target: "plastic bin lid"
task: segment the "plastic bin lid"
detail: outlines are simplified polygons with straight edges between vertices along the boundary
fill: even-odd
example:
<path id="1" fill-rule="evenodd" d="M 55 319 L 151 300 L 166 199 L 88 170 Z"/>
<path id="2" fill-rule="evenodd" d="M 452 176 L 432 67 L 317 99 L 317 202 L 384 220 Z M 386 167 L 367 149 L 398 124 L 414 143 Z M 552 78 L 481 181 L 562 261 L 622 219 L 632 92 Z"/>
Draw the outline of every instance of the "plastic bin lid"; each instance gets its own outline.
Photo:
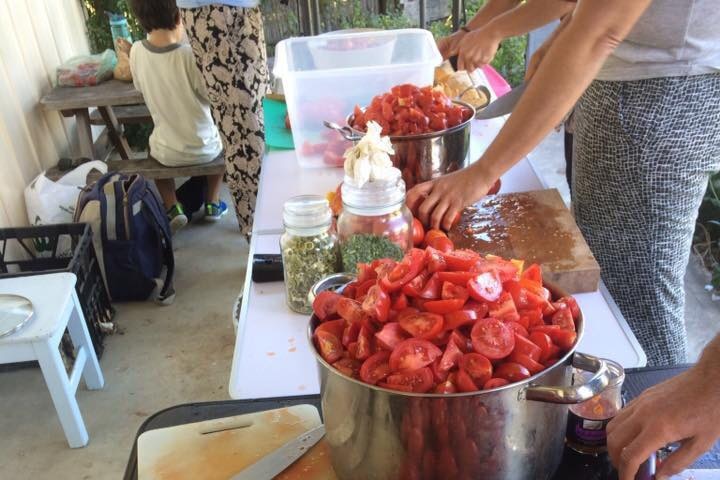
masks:
<path id="1" fill-rule="evenodd" d="M 375 30 L 348 32 L 337 32 L 309 37 L 295 37 L 283 40 L 276 45 L 273 74 L 277 77 L 284 78 L 288 76 L 302 77 L 317 76 L 329 71 L 337 72 L 341 71 L 364 70 L 375 67 L 391 68 L 430 64 L 436 66 L 442 64 L 442 57 L 431 33 L 423 29 L 401 29 L 397 30 Z M 327 64 L 339 56 L 347 57 L 337 63 L 346 64 L 328 69 Z M 352 66 L 348 68 L 347 55 L 352 56 Z"/>

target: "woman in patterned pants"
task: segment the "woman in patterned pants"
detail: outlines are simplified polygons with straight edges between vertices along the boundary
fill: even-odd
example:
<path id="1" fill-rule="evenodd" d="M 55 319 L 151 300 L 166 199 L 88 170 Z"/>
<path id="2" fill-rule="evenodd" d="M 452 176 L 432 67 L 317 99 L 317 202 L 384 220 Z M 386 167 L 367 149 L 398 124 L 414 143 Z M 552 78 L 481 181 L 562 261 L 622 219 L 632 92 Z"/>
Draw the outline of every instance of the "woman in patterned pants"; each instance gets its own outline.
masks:
<path id="1" fill-rule="evenodd" d="M 465 169 L 415 187 L 408 194 L 408 204 L 416 205 L 419 218 L 434 227 L 450 227 L 457 212 L 484 196 L 496 179 L 531 151 L 577 101 L 572 202 L 577 222 L 599 262 L 606 285 L 645 350 L 650 366 L 687 362 L 687 344 L 684 319 L 684 279 L 696 216 L 710 174 L 720 167 L 720 28 L 720 11 L 713 0 L 606 0 L 602 2 L 580 0 L 575 10 L 530 62 L 539 65 L 532 75 L 527 88 L 501 132 L 478 161 Z"/>
<path id="2" fill-rule="evenodd" d="M 222 136 L 225 149 L 226 169 L 225 178 L 231 192 L 241 233 L 249 239 L 251 233 L 261 165 L 265 146 L 262 101 L 268 86 L 267 58 L 261 12 L 256 0 L 233 0 L 222 2 L 212 2 L 201 0 L 178 0 L 184 24 L 199 68 L 206 82 L 214 119 Z"/>

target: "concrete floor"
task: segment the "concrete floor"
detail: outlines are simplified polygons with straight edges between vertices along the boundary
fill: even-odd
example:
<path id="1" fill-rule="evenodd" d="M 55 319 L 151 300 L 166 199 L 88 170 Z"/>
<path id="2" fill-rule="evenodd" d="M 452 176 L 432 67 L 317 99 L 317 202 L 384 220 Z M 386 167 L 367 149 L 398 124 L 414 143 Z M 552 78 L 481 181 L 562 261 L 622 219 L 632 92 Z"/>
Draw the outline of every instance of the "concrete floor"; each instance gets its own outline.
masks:
<path id="1" fill-rule="evenodd" d="M 87 448 L 72 450 L 68 448 L 39 368 L 0 373 L 0 479 L 26 479 L 89 480 L 122 478 L 137 429 L 148 416 L 162 409 L 182 403 L 228 399 L 228 381 L 235 340 L 231 319 L 231 308 L 243 285 L 248 251 L 247 243 L 239 233 L 232 210 L 219 224 L 193 223 L 178 233 L 175 241 L 177 273 L 175 282 L 177 297 L 173 305 L 165 307 L 150 302 L 116 304 L 119 333 L 106 338 L 105 354 L 100 361 L 107 385 L 100 391 L 87 391 L 82 383 L 77 398 L 91 439 Z"/>
<path id="2" fill-rule="evenodd" d="M 0 479 L 41 479 L 74 480 L 117 479 L 122 477 L 136 431 L 148 416 L 159 410 L 182 403 L 228 399 L 227 387 L 234 344 L 230 310 L 243 284 L 248 245 L 238 233 L 234 217 L 231 213 L 218 225 L 192 224 L 176 236 L 177 289 L 178 295 L 174 305 L 162 308 L 151 303 L 119 304 L 116 318 L 121 332 L 106 339 L 106 352 L 101 361 L 106 381 L 105 390 L 90 392 L 81 387 L 77 397 L 91 438 L 87 448 L 74 450 L 68 448 L 39 369 L 28 369 L 0 374 L 0 439 Z M 709 293 L 703 289 L 708 277 L 692 262 L 686 281 L 688 330 L 692 348 L 695 353 L 720 330 L 720 303 L 711 301 Z M 553 133 L 530 157 L 550 186 L 557 186 L 567 198 L 561 135 Z"/>

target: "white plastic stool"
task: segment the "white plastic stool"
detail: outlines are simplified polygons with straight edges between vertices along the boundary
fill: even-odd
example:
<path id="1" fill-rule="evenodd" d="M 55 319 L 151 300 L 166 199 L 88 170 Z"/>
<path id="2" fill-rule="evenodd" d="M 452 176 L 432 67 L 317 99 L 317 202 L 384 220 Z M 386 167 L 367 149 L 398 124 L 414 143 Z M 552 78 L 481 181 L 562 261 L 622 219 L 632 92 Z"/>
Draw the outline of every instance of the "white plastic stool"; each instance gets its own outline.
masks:
<path id="1" fill-rule="evenodd" d="M 76 398 L 76 392 L 82 375 L 89 390 L 103 389 L 104 381 L 75 289 L 76 277 L 73 273 L 56 273 L 0 280 L 0 293 L 20 295 L 29 299 L 34 306 L 34 317 L 19 331 L 0 339 L 0 364 L 38 360 L 70 448 L 86 447 L 89 439 Z M 76 351 L 76 359 L 69 378 L 59 351 L 59 345 L 66 327 L 69 332 Z"/>

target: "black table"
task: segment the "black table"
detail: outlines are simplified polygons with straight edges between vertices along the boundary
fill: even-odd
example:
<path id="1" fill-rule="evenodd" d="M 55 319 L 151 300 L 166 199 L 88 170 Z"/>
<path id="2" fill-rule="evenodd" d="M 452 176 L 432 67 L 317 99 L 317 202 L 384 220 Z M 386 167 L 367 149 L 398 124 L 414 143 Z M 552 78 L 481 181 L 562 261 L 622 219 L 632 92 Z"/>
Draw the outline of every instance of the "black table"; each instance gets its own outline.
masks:
<path id="1" fill-rule="evenodd" d="M 302 404 L 313 404 L 321 412 L 319 395 L 253 400 L 239 400 L 208 402 L 180 405 L 163 410 L 152 415 L 141 425 L 134 442 L 123 480 L 137 480 L 137 438 L 145 431 L 244 414 Z M 588 480 L 615 480 L 617 477 L 606 455 L 595 457 L 578 454 L 567 448 L 562 463 L 553 480 L 579 479 Z M 626 370 L 626 378 L 623 391 L 626 401 L 630 400 L 647 388 L 682 372 L 687 366 L 668 368 L 646 368 Z M 693 468 L 699 469 L 720 468 L 720 444 L 716 444 L 712 450 L 695 462 Z"/>

